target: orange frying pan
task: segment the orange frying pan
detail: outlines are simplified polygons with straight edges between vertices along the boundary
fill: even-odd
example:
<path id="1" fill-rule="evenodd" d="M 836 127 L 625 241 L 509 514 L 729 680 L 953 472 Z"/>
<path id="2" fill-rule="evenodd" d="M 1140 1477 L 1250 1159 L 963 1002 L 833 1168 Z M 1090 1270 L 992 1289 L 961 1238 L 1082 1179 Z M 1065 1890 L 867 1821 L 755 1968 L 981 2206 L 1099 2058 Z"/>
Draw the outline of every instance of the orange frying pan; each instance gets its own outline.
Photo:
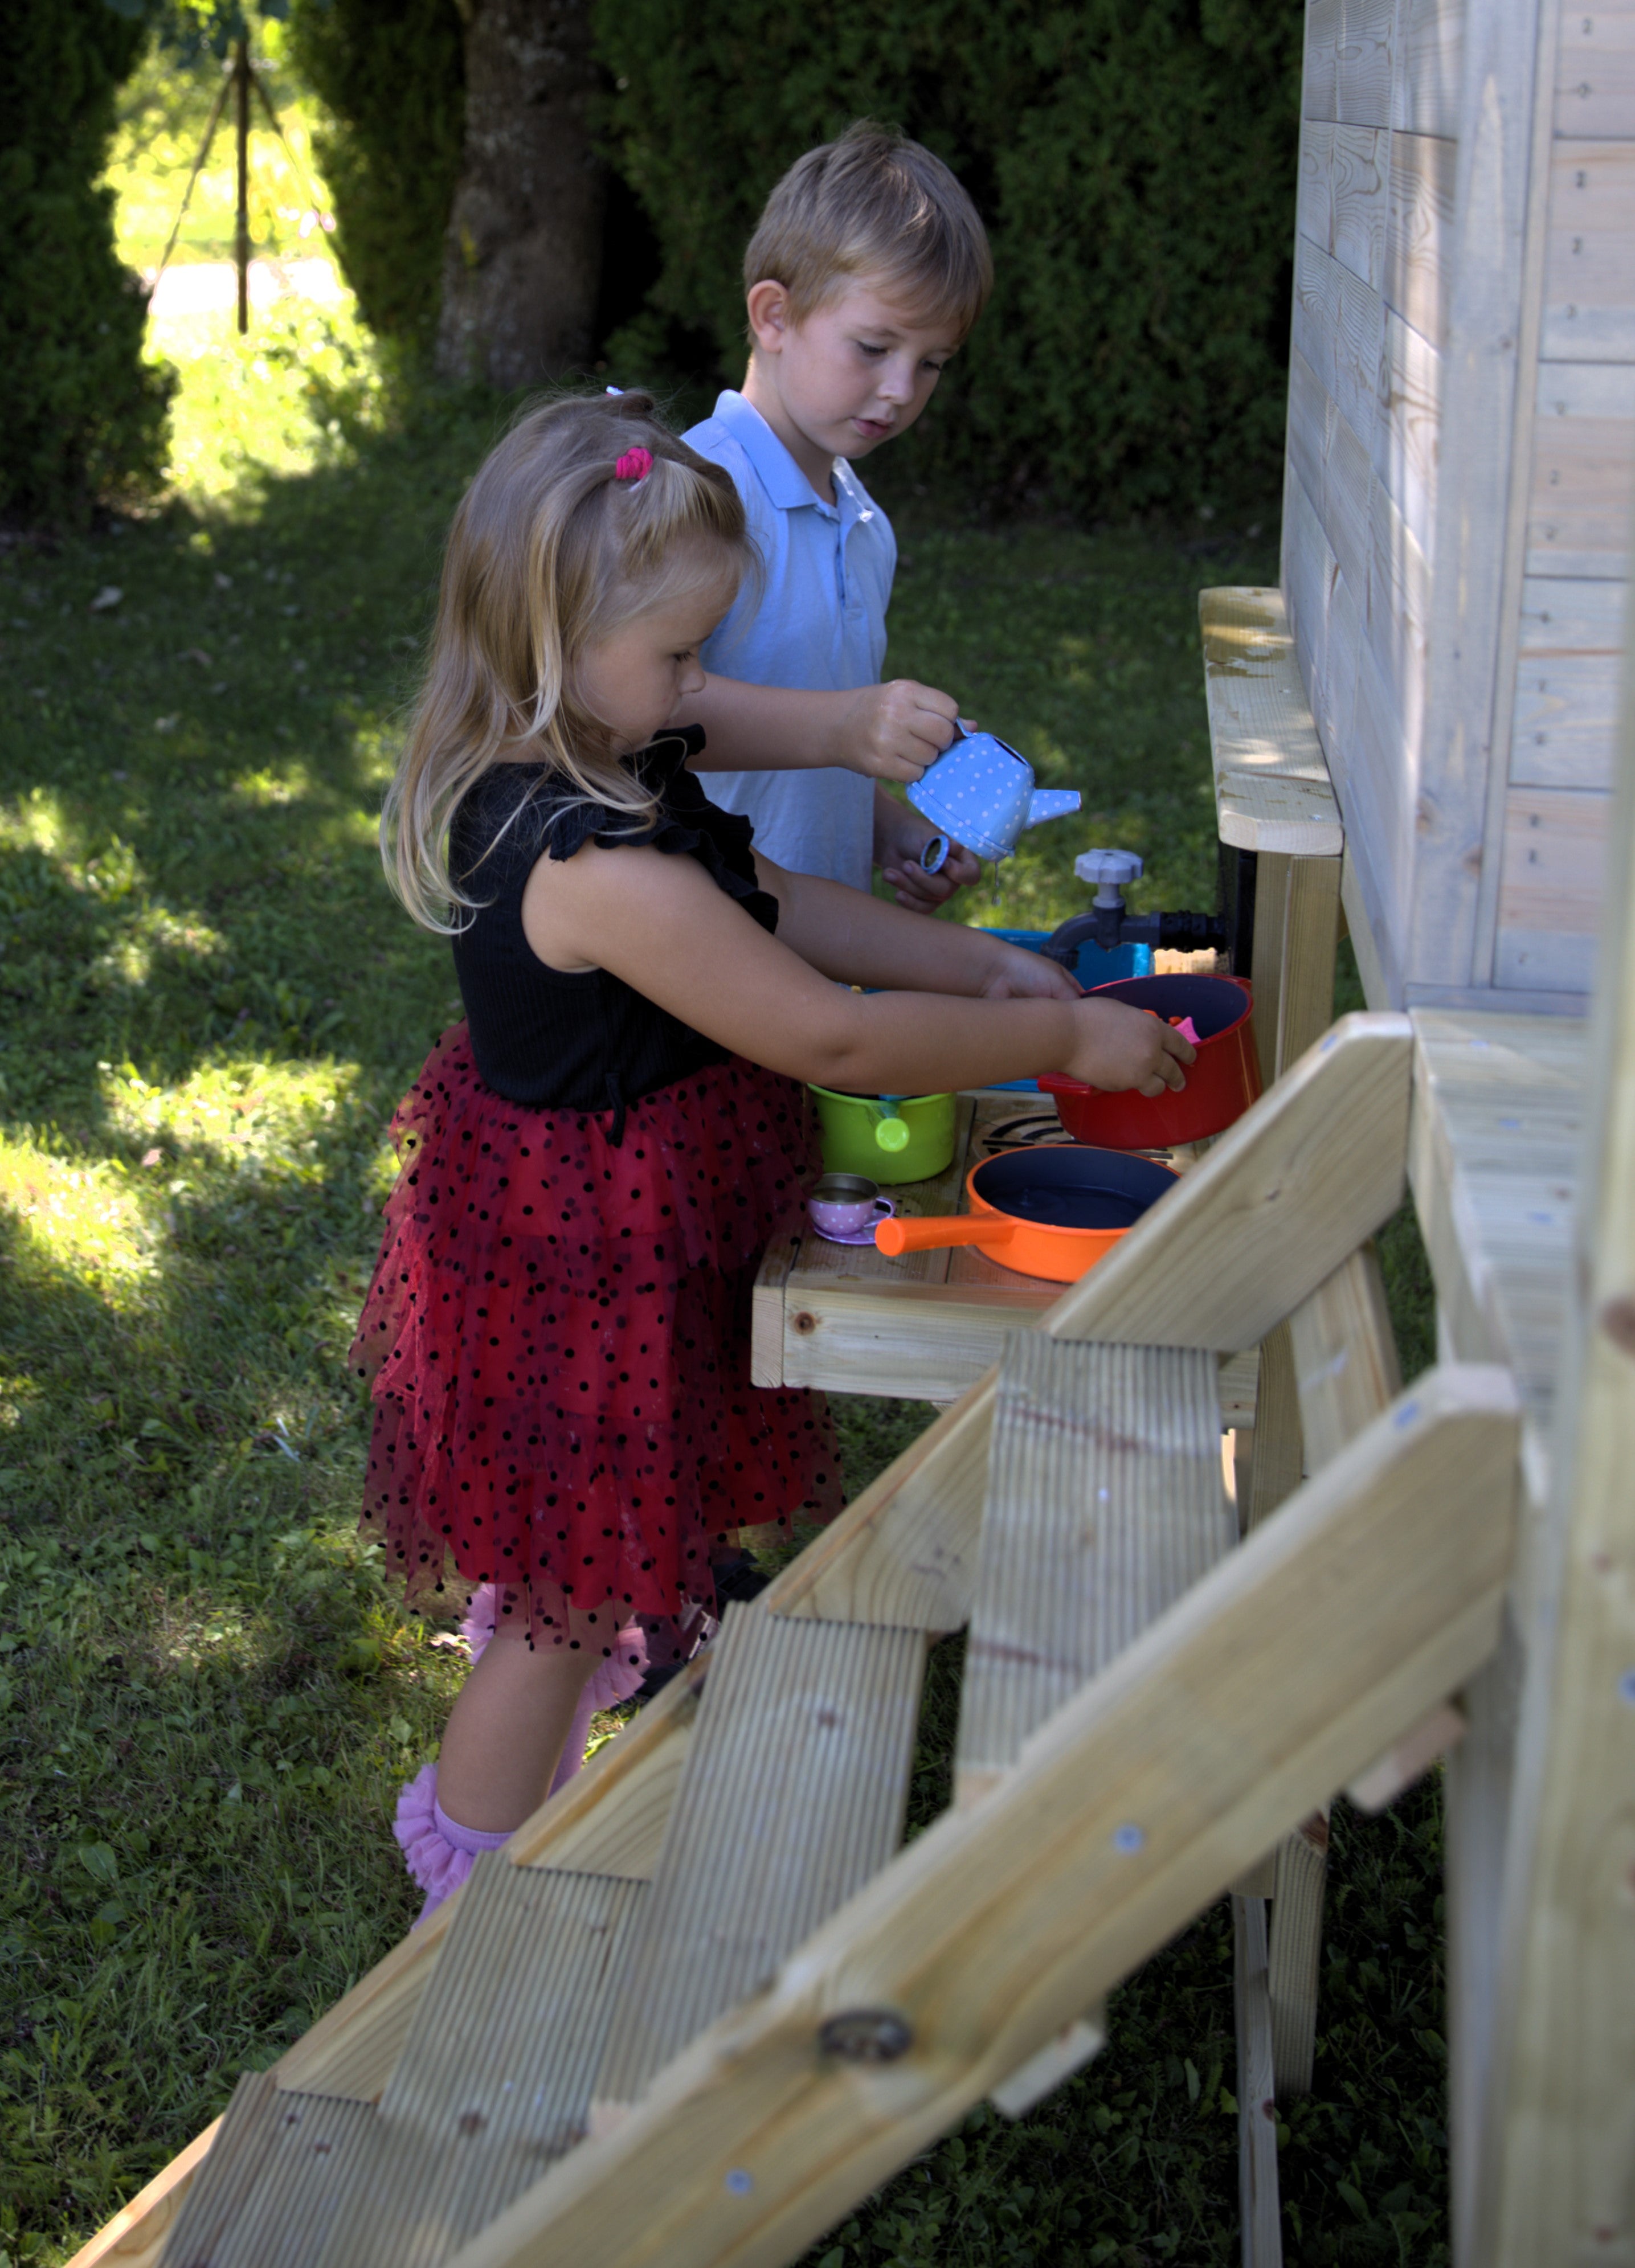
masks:
<path id="1" fill-rule="evenodd" d="M 1172 1169 L 1143 1157 L 1085 1145 L 1001 1151 L 974 1167 L 966 1179 L 971 1209 L 968 1215 L 918 1219 L 900 1215 L 879 1224 L 874 1233 L 877 1248 L 888 1257 L 928 1248 L 962 1245 L 977 1246 L 997 1263 L 1019 1272 L 1060 1282 L 1076 1281 L 1101 1259 L 1144 1211 L 1173 1187 L 1178 1177 Z"/>

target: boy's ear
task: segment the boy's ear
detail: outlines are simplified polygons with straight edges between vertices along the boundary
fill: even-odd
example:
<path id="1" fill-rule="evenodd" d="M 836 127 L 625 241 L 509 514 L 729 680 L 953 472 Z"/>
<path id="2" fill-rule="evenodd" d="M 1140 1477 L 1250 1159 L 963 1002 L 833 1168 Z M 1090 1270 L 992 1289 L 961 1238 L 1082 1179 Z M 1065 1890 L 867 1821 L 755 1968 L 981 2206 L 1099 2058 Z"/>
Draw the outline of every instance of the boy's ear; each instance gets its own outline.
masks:
<path id="1" fill-rule="evenodd" d="M 748 320 L 757 350 L 775 354 L 780 352 L 792 327 L 789 318 L 790 296 L 786 286 L 772 279 L 761 279 L 749 288 L 746 300 Z"/>

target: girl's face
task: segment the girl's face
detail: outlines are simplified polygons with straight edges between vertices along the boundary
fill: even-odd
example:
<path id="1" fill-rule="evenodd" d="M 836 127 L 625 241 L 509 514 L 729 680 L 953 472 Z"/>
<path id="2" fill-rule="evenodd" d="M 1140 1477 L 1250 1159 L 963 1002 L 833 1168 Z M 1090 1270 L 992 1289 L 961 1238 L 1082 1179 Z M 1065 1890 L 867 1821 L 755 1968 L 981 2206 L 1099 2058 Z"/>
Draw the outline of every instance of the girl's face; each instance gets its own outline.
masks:
<path id="1" fill-rule="evenodd" d="M 700 562 L 700 578 L 689 588 L 625 622 L 608 638 L 587 648 L 574 674 L 578 697 L 612 733 L 616 753 L 628 754 L 646 746 L 672 718 L 680 702 L 703 690 L 706 676 L 698 661 L 698 648 L 722 620 L 736 594 L 737 580 L 717 559 Z"/>

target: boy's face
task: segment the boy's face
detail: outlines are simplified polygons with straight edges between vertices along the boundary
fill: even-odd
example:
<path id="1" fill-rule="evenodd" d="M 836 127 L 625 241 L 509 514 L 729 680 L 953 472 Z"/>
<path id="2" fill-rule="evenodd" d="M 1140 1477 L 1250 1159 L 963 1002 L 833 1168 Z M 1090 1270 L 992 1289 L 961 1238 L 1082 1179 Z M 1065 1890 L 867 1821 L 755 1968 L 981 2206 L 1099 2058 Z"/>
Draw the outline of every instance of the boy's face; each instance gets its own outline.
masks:
<path id="1" fill-rule="evenodd" d="M 780 284 L 757 283 L 749 294 L 748 311 L 755 343 L 753 376 L 770 386 L 785 418 L 816 458 L 862 459 L 882 443 L 908 431 L 925 407 L 959 342 L 947 319 L 930 319 L 893 299 L 880 284 L 863 279 L 849 282 L 837 295 L 796 324 L 789 321 L 787 295 Z M 782 436 L 799 460 L 805 453 L 785 431 Z"/>

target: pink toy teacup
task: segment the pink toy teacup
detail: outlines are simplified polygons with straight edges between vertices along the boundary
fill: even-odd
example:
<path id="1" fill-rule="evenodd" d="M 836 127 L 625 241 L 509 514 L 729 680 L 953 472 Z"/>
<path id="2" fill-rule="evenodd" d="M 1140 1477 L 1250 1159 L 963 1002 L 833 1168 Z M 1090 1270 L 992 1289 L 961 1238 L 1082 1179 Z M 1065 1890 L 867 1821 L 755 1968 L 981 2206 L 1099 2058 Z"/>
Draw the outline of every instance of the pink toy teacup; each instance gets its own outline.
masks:
<path id="1" fill-rule="evenodd" d="M 895 1201 L 881 1195 L 877 1184 L 865 1176 L 831 1172 L 822 1176 L 807 1199 L 807 1212 L 820 1233 L 831 1239 L 871 1237 L 875 1223 L 894 1214 Z"/>

